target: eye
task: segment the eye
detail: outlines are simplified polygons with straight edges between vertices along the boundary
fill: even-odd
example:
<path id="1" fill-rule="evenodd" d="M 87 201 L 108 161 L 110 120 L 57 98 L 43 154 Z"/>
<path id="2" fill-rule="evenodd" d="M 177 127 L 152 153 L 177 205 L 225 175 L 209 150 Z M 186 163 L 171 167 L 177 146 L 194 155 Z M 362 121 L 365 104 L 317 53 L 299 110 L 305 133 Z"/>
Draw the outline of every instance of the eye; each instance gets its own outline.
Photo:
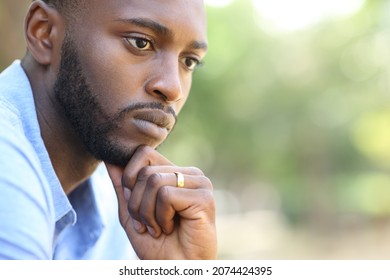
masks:
<path id="1" fill-rule="evenodd" d="M 198 59 L 190 57 L 187 57 L 183 59 L 183 63 L 188 70 L 193 71 L 194 71 L 196 67 L 200 65 L 201 63 Z"/>
<path id="2" fill-rule="evenodd" d="M 126 38 L 127 42 L 129 43 L 134 47 L 139 50 L 145 51 L 150 50 L 154 49 L 153 48 L 151 41 L 143 38 L 137 37 L 129 37 L 131 38 Z"/>

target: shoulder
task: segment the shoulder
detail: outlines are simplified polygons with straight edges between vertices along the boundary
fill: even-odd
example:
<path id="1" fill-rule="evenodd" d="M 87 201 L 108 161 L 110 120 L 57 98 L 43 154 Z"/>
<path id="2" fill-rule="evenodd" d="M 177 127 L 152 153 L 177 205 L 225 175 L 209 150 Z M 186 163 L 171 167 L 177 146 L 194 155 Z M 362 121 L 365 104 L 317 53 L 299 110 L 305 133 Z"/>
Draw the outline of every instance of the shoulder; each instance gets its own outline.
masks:
<path id="1" fill-rule="evenodd" d="M 10 160 L 10 162 L 21 160 L 24 159 L 24 164 L 27 164 L 35 168 L 40 165 L 38 158 L 30 142 L 27 138 L 23 123 L 23 115 L 32 110 L 22 102 L 19 103 L 15 101 L 20 101 L 28 95 L 19 93 L 26 90 L 22 82 L 18 80 L 18 76 L 22 76 L 23 71 L 17 61 L 0 74 L 0 154 L 9 156 L 8 158 L 4 157 L 0 158 L 0 160 Z M 13 166 L 5 165 L 13 170 L 18 168 L 17 166 Z M 0 170 L 6 166 L 0 165 Z"/>
<path id="2" fill-rule="evenodd" d="M 8 101 L 0 95 L 0 125 L 3 126 L 9 126 L 9 125 L 16 129 L 21 130 L 22 130 L 22 126 L 20 120 L 20 113 L 15 106 Z M 0 130 L 0 135 L 5 133 L 3 129 L 1 132 Z"/>
<path id="3" fill-rule="evenodd" d="M 28 164 L 32 166 L 39 165 L 39 161 L 33 148 L 30 143 L 27 139 L 24 133 L 23 126 L 18 115 L 18 111 L 5 101 L 0 98 L 0 154 L 4 156 L 0 158 L 1 161 L 7 161 L 4 163 L 10 163 L 14 161 L 24 160 Z M 7 166 L 10 168 L 12 167 L 8 164 L 0 165 L 0 168 L 4 168 Z M 17 168 L 16 166 L 11 168 Z"/>
<path id="4" fill-rule="evenodd" d="M 0 227 L 2 230 L 0 232 L 0 258 L 21 258 L 25 259 L 36 258 L 50 258 L 52 236 L 54 229 L 52 200 L 49 186 L 42 172 L 39 160 L 32 146 L 25 136 L 16 112 L 7 104 L 0 102 Z"/>

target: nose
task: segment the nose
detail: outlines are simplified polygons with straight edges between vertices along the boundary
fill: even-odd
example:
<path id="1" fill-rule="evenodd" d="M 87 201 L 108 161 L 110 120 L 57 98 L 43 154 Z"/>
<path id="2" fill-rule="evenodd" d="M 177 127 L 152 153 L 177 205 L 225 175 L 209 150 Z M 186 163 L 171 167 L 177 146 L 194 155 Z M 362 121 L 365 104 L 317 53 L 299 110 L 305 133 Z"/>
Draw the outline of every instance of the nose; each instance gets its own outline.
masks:
<path id="1" fill-rule="evenodd" d="M 167 58 L 160 63 L 153 66 L 154 74 L 148 81 L 146 85 L 146 89 L 147 93 L 154 96 L 167 103 L 173 103 L 179 101 L 183 96 L 183 91 L 180 76 L 179 62 L 177 57 L 173 57 Z"/>

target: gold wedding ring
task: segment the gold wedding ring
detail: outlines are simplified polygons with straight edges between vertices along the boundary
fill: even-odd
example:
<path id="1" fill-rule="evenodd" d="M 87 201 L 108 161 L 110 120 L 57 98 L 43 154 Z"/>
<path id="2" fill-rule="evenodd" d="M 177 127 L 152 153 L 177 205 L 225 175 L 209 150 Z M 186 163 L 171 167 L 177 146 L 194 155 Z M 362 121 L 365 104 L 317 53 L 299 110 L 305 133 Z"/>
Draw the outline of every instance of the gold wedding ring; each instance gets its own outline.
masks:
<path id="1" fill-rule="evenodd" d="M 176 186 L 179 188 L 183 188 L 184 186 L 184 175 L 182 173 L 178 172 L 174 172 L 177 178 L 177 182 Z"/>

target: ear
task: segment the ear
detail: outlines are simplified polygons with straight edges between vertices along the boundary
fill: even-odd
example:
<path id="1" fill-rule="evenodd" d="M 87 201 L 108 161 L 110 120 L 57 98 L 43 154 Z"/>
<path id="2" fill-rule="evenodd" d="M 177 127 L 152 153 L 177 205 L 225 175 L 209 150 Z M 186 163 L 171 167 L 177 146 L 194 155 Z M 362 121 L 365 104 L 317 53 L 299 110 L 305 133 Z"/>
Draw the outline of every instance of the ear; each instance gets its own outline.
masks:
<path id="1" fill-rule="evenodd" d="M 42 1 L 34 1 L 31 5 L 25 20 L 25 33 L 28 49 L 37 62 L 43 65 L 49 65 L 52 61 L 53 53 L 57 44 L 59 44 L 60 40 L 61 31 L 63 31 L 62 17 L 56 9 L 49 6 Z"/>

